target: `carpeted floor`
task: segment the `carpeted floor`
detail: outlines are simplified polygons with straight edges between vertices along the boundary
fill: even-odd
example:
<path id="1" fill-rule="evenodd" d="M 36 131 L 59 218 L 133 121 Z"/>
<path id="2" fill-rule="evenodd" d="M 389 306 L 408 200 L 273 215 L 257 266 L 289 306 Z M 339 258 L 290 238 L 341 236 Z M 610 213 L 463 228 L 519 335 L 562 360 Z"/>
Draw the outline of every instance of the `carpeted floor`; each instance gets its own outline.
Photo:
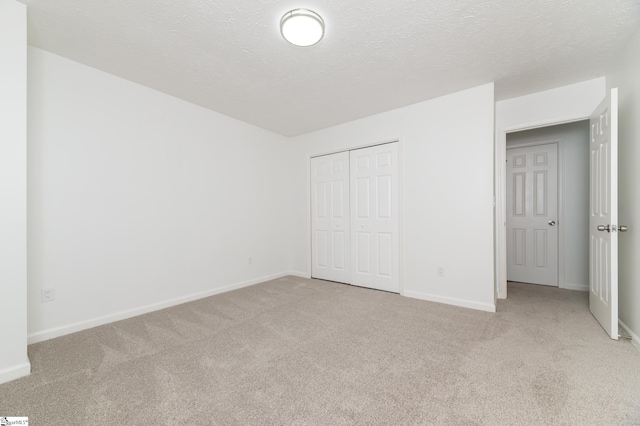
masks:
<path id="1" fill-rule="evenodd" d="M 628 341 L 611 341 L 588 311 L 587 293 L 523 284 L 509 284 L 509 300 L 500 301 L 496 315 L 406 298 L 392 294 L 322 281 L 287 277 L 29 346 L 32 375 L 0 386 L 0 416 L 28 416 L 32 425 L 129 425 L 338 424 L 482 424 L 495 425 L 564 424 L 587 425 L 640 424 L 640 352 Z"/>

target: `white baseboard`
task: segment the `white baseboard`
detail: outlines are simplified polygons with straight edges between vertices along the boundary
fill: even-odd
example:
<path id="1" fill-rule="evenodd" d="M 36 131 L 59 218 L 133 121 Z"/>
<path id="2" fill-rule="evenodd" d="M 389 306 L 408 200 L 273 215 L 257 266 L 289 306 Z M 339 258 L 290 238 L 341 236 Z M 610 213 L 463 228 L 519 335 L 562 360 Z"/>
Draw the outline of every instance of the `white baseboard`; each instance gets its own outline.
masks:
<path id="1" fill-rule="evenodd" d="M 424 300 L 446 304 L 456 306 L 468 308 L 495 313 L 497 309 L 495 305 L 480 303 L 466 300 L 428 294 L 424 293 L 404 290 L 403 295 L 404 296 Z"/>
<path id="2" fill-rule="evenodd" d="M 622 327 L 632 338 L 632 343 L 636 348 L 636 349 L 640 350 L 640 337 L 631 330 L 623 321 L 619 320 L 619 323 Z"/>
<path id="3" fill-rule="evenodd" d="M 589 291 L 589 287 L 588 284 L 586 285 L 567 283 L 565 283 L 561 288 L 563 289 L 579 291 Z"/>
<path id="4" fill-rule="evenodd" d="M 287 275 L 295 276 L 297 277 L 310 279 L 311 278 L 311 274 L 306 272 L 293 271 L 289 271 L 288 273 L 287 271 Z"/>
<path id="5" fill-rule="evenodd" d="M 28 335 L 27 340 L 28 344 L 33 344 L 102 325 L 129 318 L 170 307 L 207 297 L 249 286 L 290 275 L 294 275 L 294 272 L 284 272 L 237 283 L 172 299 L 166 301 L 135 308 L 66 325 L 37 332 Z"/>
<path id="6" fill-rule="evenodd" d="M 29 375 L 31 371 L 31 366 L 29 361 L 22 363 L 17 365 L 6 369 L 0 370 L 0 384 L 8 382 Z"/>

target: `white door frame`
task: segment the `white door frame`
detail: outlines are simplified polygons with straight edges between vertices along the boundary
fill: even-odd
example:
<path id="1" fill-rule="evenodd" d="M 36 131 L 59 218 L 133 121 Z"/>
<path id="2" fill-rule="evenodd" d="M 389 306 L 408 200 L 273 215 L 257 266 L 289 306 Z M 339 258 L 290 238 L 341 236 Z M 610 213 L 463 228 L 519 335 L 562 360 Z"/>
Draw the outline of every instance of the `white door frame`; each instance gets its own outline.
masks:
<path id="1" fill-rule="evenodd" d="M 495 215 L 495 272 L 495 299 L 507 299 L 507 262 L 506 239 L 506 151 L 507 147 L 506 142 L 508 133 L 570 123 L 589 119 L 590 115 L 582 116 L 583 115 L 562 119 L 553 119 L 531 123 L 523 123 L 503 128 L 496 128 L 495 153 L 495 198 L 496 202 Z M 562 288 L 560 284 L 564 285 L 564 254 L 563 249 L 564 237 L 560 232 L 558 241 L 559 247 L 558 256 L 559 288 Z M 562 157 L 561 148 L 559 151 L 558 198 L 562 197 Z M 559 220 L 564 221 L 564 210 L 559 202 Z"/>
<path id="2" fill-rule="evenodd" d="M 307 195 L 306 205 L 307 209 L 306 219 L 307 221 L 307 257 L 306 278 L 311 278 L 312 256 L 312 228 L 311 217 L 312 213 L 311 208 L 311 159 L 315 157 L 365 148 L 380 145 L 392 143 L 398 143 L 398 190 L 399 204 L 398 208 L 399 216 L 398 220 L 399 236 L 399 294 L 404 296 L 404 202 L 403 189 L 404 179 L 403 156 L 403 143 L 400 137 L 388 140 L 365 144 L 348 146 L 330 151 L 325 151 L 309 154 L 306 163 Z"/>

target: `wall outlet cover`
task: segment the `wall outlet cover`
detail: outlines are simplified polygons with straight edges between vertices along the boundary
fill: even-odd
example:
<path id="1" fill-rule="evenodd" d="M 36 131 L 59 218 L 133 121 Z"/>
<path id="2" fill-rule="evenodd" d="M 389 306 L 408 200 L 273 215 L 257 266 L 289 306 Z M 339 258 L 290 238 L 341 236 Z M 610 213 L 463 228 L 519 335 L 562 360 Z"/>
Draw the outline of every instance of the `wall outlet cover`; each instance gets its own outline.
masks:
<path id="1" fill-rule="evenodd" d="M 53 301 L 55 298 L 55 292 L 54 288 L 43 288 L 41 291 L 41 296 L 42 302 L 46 302 Z"/>

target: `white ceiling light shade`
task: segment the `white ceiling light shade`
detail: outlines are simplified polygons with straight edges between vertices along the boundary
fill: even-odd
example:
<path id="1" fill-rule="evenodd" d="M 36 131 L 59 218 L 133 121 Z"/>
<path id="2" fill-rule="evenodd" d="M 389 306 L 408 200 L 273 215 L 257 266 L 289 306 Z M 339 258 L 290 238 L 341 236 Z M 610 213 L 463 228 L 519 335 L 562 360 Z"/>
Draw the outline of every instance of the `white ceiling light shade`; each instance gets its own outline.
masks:
<path id="1" fill-rule="evenodd" d="M 280 27 L 282 36 L 289 42 L 295 45 L 304 47 L 311 46 L 317 43 L 323 38 L 325 26 L 323 19 L 315 12 L 305 9 L 296 9 L 288 12 L 281 18 Z"/>

